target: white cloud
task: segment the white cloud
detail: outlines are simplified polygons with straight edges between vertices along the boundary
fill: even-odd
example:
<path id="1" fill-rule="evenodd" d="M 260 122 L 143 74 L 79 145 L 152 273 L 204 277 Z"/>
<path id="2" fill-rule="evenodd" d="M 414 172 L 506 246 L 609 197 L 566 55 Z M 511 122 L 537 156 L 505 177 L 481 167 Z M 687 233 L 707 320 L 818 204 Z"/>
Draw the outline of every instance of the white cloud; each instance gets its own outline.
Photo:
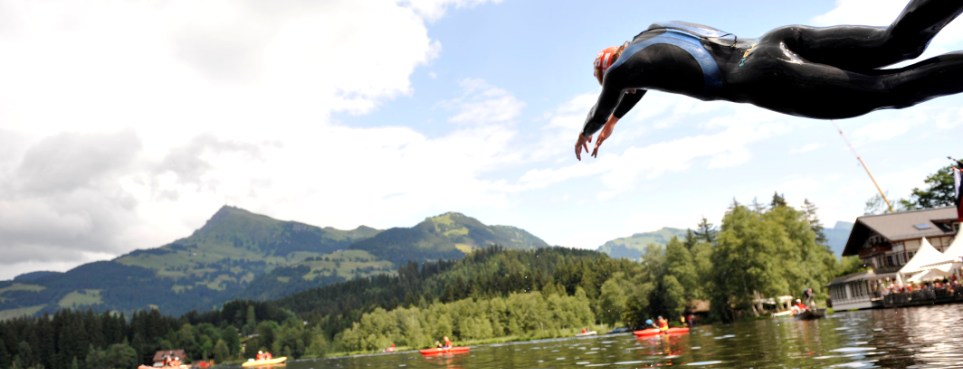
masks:
<path id="1" fill-rule="evenodd" d="M 817 151 L 825 147 L 827 145 L 823 142 L 812 142 L 806 144 L 799 147 L 793 148 L 789 150 L 789 153 L 794 154 L 802 154 Z"/>
<path id="2" fill-rule="evenodd" d="M 442 16 L 448 8 L 469 8 L 487 3 L 500 3 L 502 0 L 402 0 L 401 3 L 409 6 L 422 16 L 428 20 L 436 20 Z"/>
<path id="3" fill-rule="evenodd" d="M 521 179 L 522 184 L 536 184 L 543 187 L 580 177 L 597 176 L 603 187 L 597 190 L 601 198 L 608 199 L 635 188 L 640 182 L 655 180 L 668 173 L 676 173 L 688 171 L 697 163 L 708 168 L 724 168 L 746 164 L 752 157 L 750 146 L 773 137 L 790 133 L 793 128 L 792 121 L 796 119 L 745 105 L 731 104 L 711 104 L 711 108 L 701 108 L 687 117 L 691 121 L 699 121 L 702 116 L 706 118 L 704 124 L 673 131 L 675 135 L 689 131 L 691 135 L 674 136 L 661 139 L 637 133 L 647 130 L 638 127 L 642 122 L 625 120 L 620 121 L 613 136 L 599 150 L 598 159 L 584 154 L 582 162 L 572 162 L 560 167 L 528 171 Z M 689 107 L 693 99 L 682 96 L 653 92 L 646 96 L 659 100 L 645 103 L 656 108 L 649 110 L 637 106 L 636 110 L 645 115 L 645 124 L 659 126 L 663 120 L 679 119 L 678 107 Z M 556 142 L 557 146 L 571 148 L 572 152 L 564 155 L 573 159 L 575 136 L 578 130 L 575 122 L 563 124 L 555 121 L 562 118 L 573 121 L 584 118 L 569 113 L 566 107 L 558 109 L 559 115 L 550 120 L 549 125 L 552 129 L 566 127 L 570 137 L 564 134 L 551 136 L 564 141 Z M 627 130 L 632 140 L 619 139 Z M 579 96 L 575 99 L 585 105 L 589 100 Z"/>
<path id="4" fill-rule="evenodd" d="M 338 0 L 321 2 L 191 1 L 145 2 L 2 2 L 0 8 L 0 140 L 0 249 L 6 256 L 0 263 L 0 280 L 11 277 L 26 266 L 57 269 L 138 248 L 154 247 L 188 234 L 225 203 L 282 218 L 346 228 L 363 224 L 385 227 L 408 223 L 407 215 L 454 210 L 459 205 L 502 202 L 508 187 L 497 180 L 484 180 L 485 172 L 514 160 L 504 147 L 516 134 L 509 126 L 523 105 L 508 92 L 489 85 L 470 92 L 459 107 L 466 120 L 492 121 L 497 124 L 471 126 L 431 139 L 410 128 L 386 126 L 357 129 L 328 121 L 332 112 L 367 113 L 387 99 L 411 93 L 410 77 L 414 70 L 439 56 L 441 44 L 429 37 L 425 22 L 442 16 L 446 9 L 476 6 L 488 1 L 363 1 Z M 486 109 L 503 112 L 499 115 L 476 113 Z"/>
<path id="5" fill-rule="evenodd" d="M 907 3 L 905 0 L 836 0 L 836 6 L 832 10 L 813 19 L 813 24 L 819 26 L 844 25 L 852 24 L 855 25 L 888 26 L 900 13 Z"/>
<path id="6" fill-rule="evenodd" d="M 445 102 L 442 104 L 459 111 L 448 120 L 453 123 L 492 124 L 501 124 L 513 121 L 519 115 L 525 104 L 506 91 L 502 89 L 491 86 L 485 81 L 477 79 L 464 79 L 459 84 L 463 90 L 463 96 Z"/>

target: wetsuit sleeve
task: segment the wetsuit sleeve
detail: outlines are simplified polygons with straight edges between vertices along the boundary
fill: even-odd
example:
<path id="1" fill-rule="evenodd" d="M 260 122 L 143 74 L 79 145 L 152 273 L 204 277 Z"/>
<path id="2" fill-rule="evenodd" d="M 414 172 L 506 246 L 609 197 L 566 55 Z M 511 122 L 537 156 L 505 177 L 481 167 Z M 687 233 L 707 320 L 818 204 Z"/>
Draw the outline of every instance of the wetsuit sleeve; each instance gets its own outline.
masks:
<path id="1" fill-rule="evenodd" d="M 619 119 L 631 110 L 647 91 L 643 89 L 638 89 L 634 94 L 627 94 L 623 93 L 619 90 L 609 89 L 603 87 L 603 89 L 596 104 L 590 111 L 586 120 L 582 133 L 585 136 L 590 136 L 597 132 L 605 123 L 610 115 L 614 115 Z"/>
<path id="2" fill-rule="evenodd" d="M 623 94 L 623 95 L 613 114 L 616 118 L 620 119 L 632 109 L 636 105 L 648 90 L 639 89 L 632 93 Z"/>

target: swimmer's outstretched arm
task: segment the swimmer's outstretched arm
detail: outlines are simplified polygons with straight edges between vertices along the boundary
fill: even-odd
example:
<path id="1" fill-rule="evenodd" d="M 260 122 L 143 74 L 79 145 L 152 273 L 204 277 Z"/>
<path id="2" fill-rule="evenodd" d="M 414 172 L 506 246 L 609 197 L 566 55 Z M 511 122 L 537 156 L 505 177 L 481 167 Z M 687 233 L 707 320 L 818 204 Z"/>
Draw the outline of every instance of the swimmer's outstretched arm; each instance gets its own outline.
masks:
<path id="1" fill-rule="evenodd" d="M 623 92 L 618 92 L 614 103 L 611 100 L 611 95 L 606 93 L 604 86 L 603 91 L 600 95 L 599 100 L 590 112 L 582 132 L 579 135 L 575 149 L 576 158 L 580 161 L 582 152 L 588 152 L 588 143 L 592 141 L 592 135 L 597 131 L 602 130 L 596 142 L 591 156 L 596 157 L 600 146 L 606 139 L 610 137 L 618 120 L 630 111 L 643 96 L 647 90 L 639 89 Z"/>

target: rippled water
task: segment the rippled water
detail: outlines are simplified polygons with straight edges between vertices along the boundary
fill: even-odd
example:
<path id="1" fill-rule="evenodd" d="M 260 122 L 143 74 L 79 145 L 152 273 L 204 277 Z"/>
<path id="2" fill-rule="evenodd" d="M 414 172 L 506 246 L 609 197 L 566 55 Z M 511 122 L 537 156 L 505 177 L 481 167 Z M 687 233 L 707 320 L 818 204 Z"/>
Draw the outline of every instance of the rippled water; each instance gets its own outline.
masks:
<path id="1" fill-rule="evenodd" d="M 563 339 L 507 344 L 473 346 L 470 353 L 438 357 L 423 357 L 417 352 L 410 352 L 288 363 L 287 369 L 341 368 L 345 369 L 384 368 L 508 369 L 515 368 L 645 368 L 667 366 L 684 366 L 698 368 L 963 368 L 963 304 L 837 313 L 821 320 L 801 321 L 785 318 L 696 327 L 690 334 L 639 339 L 630 334 Z"/>

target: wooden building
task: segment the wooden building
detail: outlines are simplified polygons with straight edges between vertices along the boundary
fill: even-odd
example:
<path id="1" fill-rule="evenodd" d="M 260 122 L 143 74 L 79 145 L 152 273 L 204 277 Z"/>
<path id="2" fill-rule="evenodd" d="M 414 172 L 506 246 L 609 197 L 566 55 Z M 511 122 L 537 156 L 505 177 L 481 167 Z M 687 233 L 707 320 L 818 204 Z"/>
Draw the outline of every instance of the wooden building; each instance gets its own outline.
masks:
<path id="1" fill-rule="evenodd" d="M 882 307 L 882 287 L 896 280 L 898 271 L 911 259 L 923 243 L 924 238 L 937 250 L 942 252 L 951 244 L 959 230 L 955 206 L 887 214 L 858 217 L 842 254 L 846 256 L 857 255 L 868 268 L 866 272 L 852 274 L 835 279 L 828 285 L 833 308 L 837 310 L 864 309 Z"/>
<path id="2" fill-rule="evenodd" d="M 162 350 L 155 352 L 152 361 L 155 367 L 158 367 L 162 365 L 164 361 L 164 357 L 167 355 L 171 355 L 180 359 L 181 362 L 184 363 L 188 362 L 185 351 L 182 349 L 169 349 L 167 350 Z"/>

